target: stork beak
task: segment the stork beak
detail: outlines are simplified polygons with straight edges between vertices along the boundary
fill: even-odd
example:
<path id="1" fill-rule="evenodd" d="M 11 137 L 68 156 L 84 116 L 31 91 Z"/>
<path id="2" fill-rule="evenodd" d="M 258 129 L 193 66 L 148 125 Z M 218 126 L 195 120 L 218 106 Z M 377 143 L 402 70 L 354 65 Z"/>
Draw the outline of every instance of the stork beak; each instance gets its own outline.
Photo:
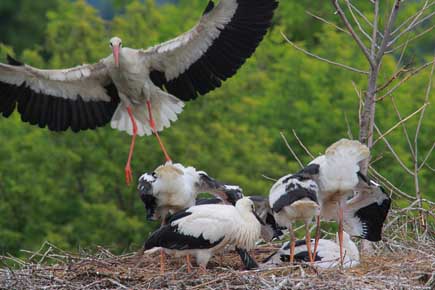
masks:
<path id="1" fill-rule="evenodd" d="M 113 49 L 113 53 L 115 64 L 115 66 L 119 68 L 119 54 L 120 46 L 118 45 L 114 45 L 112 51 Z"/>

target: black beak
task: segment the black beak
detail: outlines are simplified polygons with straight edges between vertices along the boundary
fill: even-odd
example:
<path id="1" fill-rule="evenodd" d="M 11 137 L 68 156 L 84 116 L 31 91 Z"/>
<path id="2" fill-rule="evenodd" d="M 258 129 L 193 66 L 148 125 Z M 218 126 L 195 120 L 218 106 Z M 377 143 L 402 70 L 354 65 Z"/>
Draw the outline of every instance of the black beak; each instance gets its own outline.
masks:
<path id="1" fill-rule="evenodd" d="M 261 225 L 265 226 L 263 225 L 265 225 L 265 222 L 259 217 L 257 213 L 253 210 L 252 212 Z"/>

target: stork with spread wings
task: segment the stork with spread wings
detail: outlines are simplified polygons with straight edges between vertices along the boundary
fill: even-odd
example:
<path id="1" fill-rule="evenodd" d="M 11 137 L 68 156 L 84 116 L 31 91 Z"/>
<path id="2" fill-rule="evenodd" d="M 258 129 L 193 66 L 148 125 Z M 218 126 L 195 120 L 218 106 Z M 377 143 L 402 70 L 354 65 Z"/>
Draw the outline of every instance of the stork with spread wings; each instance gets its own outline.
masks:
<path id="1" fill-rule="evenodd" d="M 187 32 L 174 39 L 145 50 L 123 47 L 120 37 L 114 37 L 109 41 L 113 53 L 94 64 L 86 64 L 67 69 L 43 70 L 22 63 L 8 56 L 8 64 L 0 63 L 0 114 L 8 118 L 16 108 L 24 122 L 54 131 L 65 131 L 69 129 L 75 132 L 103 126 L 110 122 L 112 128 L 124 131 L 133 136 L 125 171 L 127 185 L 132 181 L 131 161 L 136 135 L 141 136 L 155 134 L 168 162 L 170 158 L 157 133 L 170 126 L 181 112 L 185 102 L 194 99 L 199 95 L 203 95 L 221 86 L 222 82 L 233 75 L 253 53 L 270 26 L 274 11 L 279 3 L 275 0 L 220 0 L 216 6 L 210 1 L 197 25 Z"/>

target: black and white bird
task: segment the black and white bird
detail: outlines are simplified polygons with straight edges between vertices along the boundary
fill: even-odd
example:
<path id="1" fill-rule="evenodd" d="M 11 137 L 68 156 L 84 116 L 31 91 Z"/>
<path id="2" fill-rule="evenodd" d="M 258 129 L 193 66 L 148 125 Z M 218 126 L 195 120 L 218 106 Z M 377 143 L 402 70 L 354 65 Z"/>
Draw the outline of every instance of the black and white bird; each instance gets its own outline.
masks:
<path id="1" fill-rule="evenodd" d="M 347 200 L 343 207 L 343 229 L 351 235 L 375 242 L 382 240 L 382 231 L 383 225 L 387 217 L 391 204 L 391 199 L 382 187 L 372 180 L 370 180 L 360 172 L 358 172 L 359 182 L 354 191 L 355 195 L 351 199 Z"/>
<path id="2" fill-rule="evenodd" d="M 216 7 L 211 0 L 198 23 L 189 31 L 173 39 L 145 50 L 123 47 L 120 37 L 112 37 L 109 43 L 113 53 L 94 64 L 86 64 L 66 69 L 43 70 L 27 65 L 8 57 L 9 64 L 0 63 L 0 113 L 7 118 L 17 108 L 24 122 L 54 131 L 63 131 L 70 129 L 75 132 L 100 127 L 110 122 L 112 128 L 124 131 L 133 136 L 125 171 L 127 184 L 133 180 L 130 165 L 136 136 L 155 134 L 168 162 L 170 159 L 157 133 L 175 121 L 183 109 L 184 101 L 192 100 L 221 86 L 222 82 L 233 76 L 243 64 L 254 52 L 270 26 L 274 11 L 279 3 L 275 0 L 220 0 Z"/>
<path id="3" fill-rule="evenodd" d="M 234 245 L 241 252 L 245 252 L 255 247 L 255 241 L 259 238 L 261 230 L 261 223 L 255 212 L 254 204 L 247 196 L 237 201 L 236 205 L 209 204 L 190 207 L 189 209 L 176 213 L 169 219 L 168 223 L 157 230 L 148 238 L 144 245 L 144 251 L 161 248 L 169 254 L 174 254 L 178 256 L 190 255 L 194 256 L 202 271 L 204 271 L 210 258 L 216 253 L 222 251 L 226 245 Z M 245 255 L 241 257 L 247 268 L 249 268 L 257 265 L 251 258 L 245 262 L 245 258 L 250 257 Z"/>
<path id="4" fill-rule="evenodd" d="M 336 242 L 326 239 L 320 239 L 314 260 L 314 266 L 325 269 L 335 268 L 340 265 L 340 248 L 338 244 L 338 235 L 337 233 Z M 348 234 L 344 231 L 343 236 L 344 262 L 342 267 L 349 268 L 359 265 L 360 261 L 359 252 L 357 247 Z M 288 263 L 290 260 L 289 252 L 290 242 L 285 242 L 279 250 L 264 260 L 261 267 L 267 267 L 281 265 Z M 304 240 L 298 240 L 296 243 L 294 259 L 298 262 L 309 262 L 309 253 L 307 252 L 306 241 Z M 314 252 L 314 246 L 313 244 L 314 240 L 312 240 L 312 249 Z"/>
<path id="5" fill-rule="evenodd" d="M 280 178 L 271 188 L 269 196 L 269 204 L 272 209 L 274 217 L 278 225 L 284 227 L 288 227 L 290 235 L 290 261 L 293 262 L 296 239 L 292 225 L 294 221 L 302 220 L 305 224 L 307 249 L 310 257 L 310 261 L 313 262 L 313 259 L 311 251 L 311 241 L 309 225 L 313 218 L 318 216 L 320 212 L 320 208 L 317 195 L 319 190 L 317 184 L 311 179 L 298 174 L 290 174 Z"/>
<path id="6" fill-rule="evenodd" d="M 258 196 L 250 196 L 250 199 L 254 202 L 255 208 L 257 214 L 265 224 L 262 227 L 262 231 L 261 236 L 264 241 L 268 242 L 283 235 L 282 229 L 287 228 L 278 226 L 273 215 L 273 211 L 270 207 L 268 197 Z"/>
<path id="7" fill-rule="evenodd" d="M 174 163 L 169 162 L 158 167 L 151 173 L 145 173 L 139 178 L 138 189 L 147 213 L 147 219 L 164 221 L 166 216 L 188 208 L 196 204 L 196 199 L 199 193 L 209 193 L 214 195 L 218 198 L 220 202 L 227 204 L 235 204 L 237 200 L 243 197 L 242 189 L 234 185 L 227 185 L 220 182 L 211 177 L 205 171 L 197 171 L 193 166 L 186 167 L 179 163 Z"/>
<path id="8" fill-rule="evenodd" d="M 366 238 L 375 241 L 379 241 L 383 222 L 384 222 L 390 206 L 390 198 L 382 191 L 380 187 L 367 181 L 360 172 L 359 162 L 369 157 L 370 153 L 368 147 L 355 140 L 341 139 L 327 148 L 324 155 L 320 156 L 315 159 L 305 168 L 299 172 L 299 175 L 315 180 L 319 187 L 319 192 L 318 197 L 320 205 L 320 215 L 323 220 L 335 220 L 339 222 L 339 229 L 338 233 L 340 245 L 342 245 L 343 239 L 343 229 L 350 234 Z M 344 254 L 341 252 L 341 258 Z"/>

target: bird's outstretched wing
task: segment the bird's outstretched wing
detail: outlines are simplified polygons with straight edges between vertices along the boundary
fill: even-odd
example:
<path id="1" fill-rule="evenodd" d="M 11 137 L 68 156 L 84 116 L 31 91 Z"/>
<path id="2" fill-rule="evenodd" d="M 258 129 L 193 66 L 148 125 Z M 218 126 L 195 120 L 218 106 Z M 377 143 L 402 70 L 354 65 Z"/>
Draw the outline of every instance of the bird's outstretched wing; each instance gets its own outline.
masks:
<path id="1" fill-rule="evenodd" d="M 117 89 L 111 81 L 106 67 L 102 61 L 95 64 L 87 64 L 68 69 L 50 70 L 38 69 L 20 62 L 8 56 L 8 64 L 0 63 L 0 114 L 8 118 L 17 107 L 23 121 L 42 128 L 47 126 L 51 131 L 64 131 L 70 128 L 75 132 L 82 130 L 91 129 L 104 125 L 110 121 L 119 101 Z"/>
<path id="2" fill-rule="evenodd" d="M 185 101 L 193 99 L 214 89 L 221 86 L 221 82 L 232 76 L 253 53 L 270 26 L 274 11 L 278 4 L 277 0 L 220 0 L 216 6 L 210 1 L 202 17 L 197 25 L 189 31 L 176 38 L 143 51 L 143 61 L 149 66 L 151 79 L 157 86 L 166 88 L 169 93 Z"/>

